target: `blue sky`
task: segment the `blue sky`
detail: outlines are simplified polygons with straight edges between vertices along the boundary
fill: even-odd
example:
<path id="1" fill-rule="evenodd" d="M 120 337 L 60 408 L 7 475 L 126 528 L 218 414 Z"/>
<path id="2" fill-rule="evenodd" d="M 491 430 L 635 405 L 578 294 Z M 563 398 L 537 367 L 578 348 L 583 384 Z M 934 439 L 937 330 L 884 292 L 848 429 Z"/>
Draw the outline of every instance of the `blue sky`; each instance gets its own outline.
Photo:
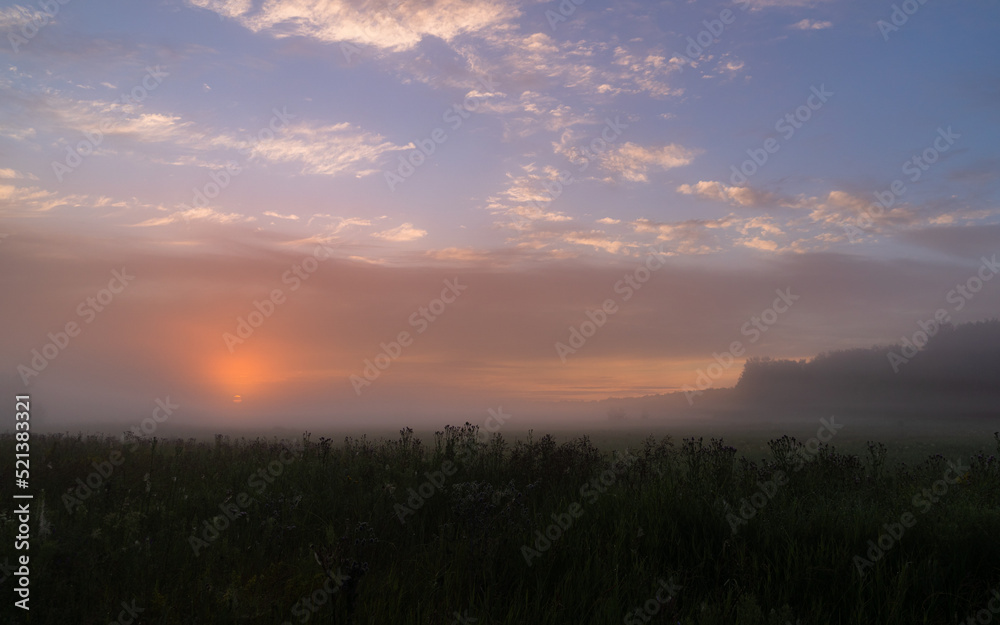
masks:
<path id="1" fill-rule="evenodd" d="M 939 127 L 952 128 L 962 139 L 918 183 L 909 185 L 896 219 L 908 228 L 922 228 L 944 216 L 963 225 L 994 223 L 997 186 L 987 173 L 996 163 L 998 77 L 994 41 L 999 10 L 988 2 L 924 3 L 897 31 L 878 24 L 891 22 L 892 5 L 805 0 L 789 2 L 713 3 L 627 3 L 611 7 L 586 1 L 553 26 L 559 3 L 403 3 L 399 4 L 202 2 L 100 3 L 84 11 L 71 2 L 14 53 L 8 37 L 3 147 L 11 170 L 31 177 L 50 211 L 80 213 L 62 199 L 79 196 L 131 203 L 128 212 L 89 207 L 86 220 L 117 226 L 174 220 L 212 171 L 235 159 L 247 172 L 191 219 L 251 221 L 258 227 L 323 235 L 354 219 L 347 236 L 363 244 L 410 223 L 393 236 L 431 248 L 521 246 L 559 255 L 628 254 L 674 227 L 704 231 L 697 219 L 725 223 L 707 245 L 676 244 L 678 253 L 753 249 L 777 252 L 837 248 L 849 242 L 840 231 L 873 195 L 899 177 L 903 162 L 930 146 Z M 116 110 L 115 99 L 140 84 L 148 65 L 169 74 L 115 129 L 100 152 L 60 182 L 50 166 L 84 133 Z M 607 117 L 628 125 L 556 199 L 543 190 L 563 171 L 577 169 L 570 157 L 599 137 Z M 756 197 L 724 200 L 732 171 L 770 136 L 781 146 L 746 184 Z M 385 175 L 438 127 L 448 138 L 392 191 Z M 823 86 L 834 95 L 787 139 L 774 130 L 776 120 L 806 103 L 811 88 Z M 275 107 L 295 116 L 291 127 L 247 158 L 237 152 L 239 142 L 266 126 Z M 692 64 L 683 62 L 690 43 L 727 9 L 732 17 Z M 0 24 L 13 36 L 36 6 L 9 5 Z M 464 102 L 472 109 L 455 129 L 442 118 L 445 111 Z M 864 239 L 877 242 L 885 229 L 876 226 Z M 298 220 L 269 217 L 264 212 L 298 216 Z"/>

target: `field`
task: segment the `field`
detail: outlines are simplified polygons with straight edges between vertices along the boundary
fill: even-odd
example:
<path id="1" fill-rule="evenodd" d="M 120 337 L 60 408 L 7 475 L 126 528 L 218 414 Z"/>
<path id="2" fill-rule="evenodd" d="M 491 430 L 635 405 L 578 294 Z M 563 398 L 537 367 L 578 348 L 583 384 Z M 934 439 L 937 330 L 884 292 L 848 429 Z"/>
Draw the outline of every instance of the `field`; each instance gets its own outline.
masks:
<path id="1" fill-rule="evenodd" d="M 597 447 L 586 437 L 560 440 L 535 434 L 511 440 L 467 424 L 421 439 L 405 428 L 394 438 L 333 440 L 306 433 L 295 439 L 141 439 L 58 434 L 32 435 L 33 502 L 30 617 L 18 609 L 17 623 L 46 624 L 372 623 L 415 624 L 757 624 L 816 623 L 947 624 L 1000 620 L 1000 435 L 979 439 L 962 457 L 935 455 L 917 460 L 877 442 L 858 444 L 854 454 L 840 452 L 837 424 L 826 422 L 806 437 L 772 439 L 743 454 L 719 439 L 652 437 L 640 442 L 627 437 Z M 19 527 L 11 508 L 0 514 L 4 544 L 12 545 Z M 4 567 L 5 613 L 11 614 L 12 571 Z M 0 445 L 6 458 L 14 455 L 14 435 L 3 434 Z M 13 483 L 13 467 L 6 465 L 1 479 Z"/>

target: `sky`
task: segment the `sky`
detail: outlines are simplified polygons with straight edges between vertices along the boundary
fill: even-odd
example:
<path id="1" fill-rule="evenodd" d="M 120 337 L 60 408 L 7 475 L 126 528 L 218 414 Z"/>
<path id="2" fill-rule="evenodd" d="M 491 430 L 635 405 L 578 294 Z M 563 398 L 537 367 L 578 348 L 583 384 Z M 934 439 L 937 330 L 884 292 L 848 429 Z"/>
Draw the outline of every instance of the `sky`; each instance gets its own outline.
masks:
<path id="1" fill-rule="evenodd" d="M 732 2 L 461 1 L 219 0 L 94 1 L 0 4 L 0 278 L 3 282 L 0 384 L 8 394 L 31 392 L 53 421 L 135 420 L 169 396 L 180 422 L 267 423 L 306 417 L 326 423 L 458 409 L 477 413 L 510 401 L 594 400 L 683 391 L 708 371 L 711 387 L 733 386 L 747 357 L 808 358 L 824 351 L 899 342 L 944 308 L 953 323 L 991 318 L 1000 310 L 1000 285 L 991 282 L 1000 245 L 1000 43 L 1000 7 L 987 0 L 882 2 L 823 0 L 743 0 Z"/>

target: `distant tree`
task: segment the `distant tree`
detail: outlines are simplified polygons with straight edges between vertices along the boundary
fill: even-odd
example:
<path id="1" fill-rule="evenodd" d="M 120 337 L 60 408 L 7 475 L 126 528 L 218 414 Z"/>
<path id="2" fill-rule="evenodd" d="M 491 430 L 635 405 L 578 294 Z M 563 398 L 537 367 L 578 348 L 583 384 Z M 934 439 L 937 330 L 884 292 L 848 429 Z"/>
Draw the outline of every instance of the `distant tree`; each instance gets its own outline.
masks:
<path id="1" fill-rule="evenodd" d="M 623 421 L 627 419 L 627 415 L 626 411 L 622 408 L 613 408 L 608 411 L 608 419 L 612 421 Z"/>
<path id="2" fill-rule="evenodd" d="M 925 406 L 928 398 L 959 397 L 967 399 L 976 394 L 980 402 L 1000 394 L 1000 320 L 991 320 L 955 325 L 947 324 L 921 332 L 926 337 L 908 343 L 824 352 L 810 360 L 775 360 L 765 357 L 748 357 L 736 387 L 738 395 L 753 402 L 780 405 L 796 404 L 856 406 L 866 405 Z"/>

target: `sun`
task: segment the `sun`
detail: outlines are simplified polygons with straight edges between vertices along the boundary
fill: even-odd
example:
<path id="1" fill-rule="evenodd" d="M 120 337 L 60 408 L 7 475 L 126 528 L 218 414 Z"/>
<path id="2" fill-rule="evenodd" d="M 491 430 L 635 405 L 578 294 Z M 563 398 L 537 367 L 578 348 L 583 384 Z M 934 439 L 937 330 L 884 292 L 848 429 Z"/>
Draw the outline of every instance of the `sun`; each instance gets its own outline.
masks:
<path id="1" fill-rule="evenodd" d="M 251 355 L 231 355 L 212 360 L 206 365 L 206 380 L 219 391 L 231 398 L 232 403 L 237 404 L 244 403 L 248 392 L 260 393 L 261 389 L 274 382 L 276 373 L 273 366 L 267 358 Z"/>

